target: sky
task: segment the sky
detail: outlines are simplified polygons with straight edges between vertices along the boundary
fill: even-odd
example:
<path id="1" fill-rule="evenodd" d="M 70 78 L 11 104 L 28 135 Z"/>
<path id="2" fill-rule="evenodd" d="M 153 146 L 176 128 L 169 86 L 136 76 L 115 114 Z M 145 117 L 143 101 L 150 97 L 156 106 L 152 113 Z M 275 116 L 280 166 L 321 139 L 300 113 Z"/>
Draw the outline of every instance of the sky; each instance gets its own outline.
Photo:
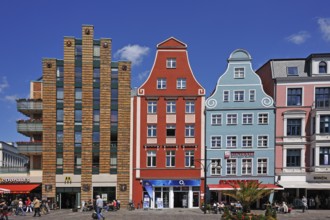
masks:
<path id="1" fill-rule="evenodd" d="M 42 58 L 52 58 L 63 59 L 63 36 L 73 36 L 81 39 L 81 29 L 83 24 L 89 24 L 94 26 L 94 39 L 105 38 L 111 38 L 113 61 L 128 60 L 132 61 L 132 87 L 139 87 L 148 76 L 153 65 L 157 44 L 169 38 L 174 37 L 187 44 L 190 64 L 196 78 L 205 89 L 208 97 L 214 88 L 217 80 L 225 71 L 228 58 L 233 51 L 239 48 L 247 50 L 252 56 L 252 66 L 256 70 L 270 59 L 283 58 L 305 58 L 312 53 L 330 53 L 330 1 L 326 0 L 249 0 L 170 0 L 164 1 L 158 0 L 89 0 L 58 0 L 54 1 L 36 0 L 1 0 L 0 5 L 0 123 L 0 141 L 12 142 L 29 140 L 28 138 L 18 133 L 16 129 L 16 120 L 27 118 L 17 111 L 16 98 L 29 98 L 30 81 L 38 79 L 42 74 Z"/>

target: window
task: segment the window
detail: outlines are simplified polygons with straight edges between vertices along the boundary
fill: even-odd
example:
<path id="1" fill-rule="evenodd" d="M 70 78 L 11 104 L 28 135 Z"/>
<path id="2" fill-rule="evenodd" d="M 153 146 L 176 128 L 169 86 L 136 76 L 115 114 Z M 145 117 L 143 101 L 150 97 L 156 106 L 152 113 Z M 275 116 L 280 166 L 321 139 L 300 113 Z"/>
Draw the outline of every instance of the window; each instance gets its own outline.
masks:
<path id="1" fill-rule="evenodd" d="M 242 175 L 251 175 L 252 173 L 252 159 L 242 159 L 242 171 L 241 169 Z"/>
<path id="2" fill-rule="evenodd" d="M 191 113 L 195 113 L 195 102 L 193 101 L 186 101 L 186 113 L 193 114 Z"/>
<path id="3" fill-rule="evenodd" d="M 153 114 L 157 113 L 157 102 L 155 101 L 150 101 L 149 100 L 148 105 L 147 109 L 148 107 L 148 112 L 149 114 Z"/>
<path id="4" fill-rule="evenodd" d="M 214 125 L 221 125 L 222 121 L 222 115 L 220 114 L 212 114 L 211 117 L 211 124 Z"/>
<path id="5" fill-rule="evenodd" d="M 82 132 L 80 131 L 75 131 L 75 147 L 81 147 L 82 139 Z"/>
<path id="6" fill-rule="evenodd" d="M 176 126 L 174 125 L 167 125 L 166 128 L 166 136 L 169 137 L 175 137 L 176 130 Z"/>
<path id="7" fill-rule="evenodd" d="M 156 151 L 147 151 L 147 167 L 156 167 Z"/>
<path id="8" fill-rule="evenodd" d="M 258 147 L 268 147 L 268 136 L 264 135 L 265 136 L 258 136 Z"/>
<path id="9" fill-rule="evenodd" d="M 175 167 L 175 151 L 173 150 L 169 150 L 171 151 L 166 151 L 166 167 Z"/>
<path id="10" fill-rule="evenodd" d="M 80 82 L 81 84 L 82 80 L 82 67 L 75 67 L 75 82 Z"/>
<path id="11" fill-rule="evenodd" d="M 176 68 L 176 58 L 167 58 L 166 63 L 166 67 L 169 68 Z"/>
<path id="12" fill-rule="evenodd" d="M 194 151 L 192 150 L 188 150 L 190 151 L 185 151 L 185 167 L 189 167 L 194 166 Z"/>
<path id="13" fill-rule="evenodd" d="M 251 102 L 255 102 L 256 101 L 256 97 L 255 96 L 256 90 L 249 90 L 249 101 Z"/>
<path id="14" fill-rule="evenodd" d="M 157 89 L 166 89 L 166 78 L 160 78 L 158 79 L 157 80 Z"/>
<path id="15" fill-rule="evenodd" d="M 237 102 L 243 102 L 244 100 L 244 91 L 234 91 L 234 101 Z"/>
<path id="16" fill-rule="evenodd" d="M 252 146 L 252 138 L 254 137 L 250 136 L 242 136 L 242 147 L 249 148 L 253 147 Z"/>
<path id="17" fill-rule="evenodd" d="M 64 67 L 63 66 L 59 66 L 57 67 L 56 80 L 58 81 L 62 81 L 63 83 L 64 77 Z"/>
<path id="18" fill-rule="evenodd" d="M 235 68 L 234 71 L 234 78 L 244 78 L 244 68 Z"/>
<path id="19" fill-rule="evenodd" d="M 236 175 L 236 164 L 237 166 L 236 161 L 236 159 L 227 159 L 227 163 L 226 165 L 227 171 L 227 175 Z"/>
<path id="20" fill-rule="evenodd" d="M 75 59 L 81 59 L 82 57 L 82 45 L 75 45 Z"/>
<path id="21" fill-rule="evenodd" d="M 228 102 L 229 100 L 229 92 L 230 91 L 227 90 L 223 91 L 223 100 L 224 102 Z"/>
<path id="22" fill-rule="evenodd" d="M 75 124 L 80 124 L 81 126 L 82 120 L 82 110 L 75 110 Z"/>
<path id="23" fill-rule="evenodd" d="M 93 105 L 99 105 L 100 103 L 100 89 L 98 88 L 93 88 Z"/>
<path id="24" fill-rule="evenodd" d="M 81 103 L 82 99 L 82 89 L 80 88 L 75 88 L 75 103 Z"/>
<path id="25" fill-rule="evenodd" d="M 330 87 L 320 87 L 315 89 L 315 103 L 317 108 L 319 108 L 330 107 Z"/>
<path id="26" fill-rule="evenodd" d="M 286 164 L 287 167 L 300 167 L 301 155 L 301 150 L 299 149 L 287 149 L 287 153 Z"/>
<path id="27" fill-rule="evenodd" d="M 211 139 L 211 148 L 221 148 L 221 136 L 212 136 Z"/>
<path id="28" fill-rule="evenodd" d="M 237 123 L 237 114 L 227 114 L 227 125 L 236 125 Z"/>
<path id="29" fill-rule="evenodd" d="M 57 100 L 57 103 L 63 103 L 64 96 L 64 92 L 63 88 L 57 88 L 57 98 L 56 96 Z"/>
<path id="30" fill-rule="evenodd" d="M 301 106 L 302 104 L 302 89 L 300 88 L 289 88 L 288 90 L 287 101 L 287 105 L 290 106 Z"/>
<path id="31" fill-rule="evenodd" d="M 186 79 L 184 78 L 181 78 L 177 79 L 177 89 L 186 89 Z"/>
<path id="32" fill-rule="evenodd" d="M 298 74 L 298 67 L 294 66 L 296 67 L 287 67 L 287 75 L 290 76 L 297 76 Z"/>
<path id="33" fill-rule="evenodd" d="M 330 115 L 321 115 L 320 118 L 320 133 L 330 133 Z"/>
<path id="34" fill-rule="evenodd" d="M 59 143 L 63 143 L 63 131 L 57 131 L 56 136 L 56 142 Z"/>
<path id="35" fill-rule="evenodd" d="M 98 83 L 100 82 L 100 68 L 94 68 L 93 71 L 93 82 Z"/>
<path id="36" fill-rule="evenodd" d="M 99 125 L 100 119 L 100 110 L 94 109 L 93 112 L 93 121 L 94 125 Z"/>
<path id="37" fill-rule="evenodd" d="M 330 159 L 329 161 L 330 155 L 330 147 L 320 147 L 320 155 L 319 162 L 320 160 L 320 165 L 330 165 Z"/>
<path id="38" fill-rule="evenodd" d="M 264 125 L 268 124 L 268 113 L 259 113 L 258 116 L 258 124 Z"/>
<path id="39" fill-rule="evenodd" d="M 57 124 L 63 124 L 64 114 L 64 113 L 63 109 L 57 109 L 57 110 L 56 114 L 57 112 L 56 118 Z"/>
<path id="40" fill-rule="evenodd" d="M 111 123 L 117 123 L 118 121 L 118 110 L 116 109 L 111 109 L 111 115 L 110 119 Z"/>
<path id="41" fill-rule="evenodd" d="M 92 135 L 92 139 L 93 143 L 99 143 L 100 141 L 100 132 L 98 131 L 93 131 Z"/>
<path id="42" fill-rule="evenodd" d="M 81 169 L 81 152 L 77 153 L 79 152 L 75 152 L 74 155 L 74 168 L 77 169 Z"/>
<path id="43" fill-rule="evenodd" d="M 147 128 L 147 133 L 148 137 L 156 137 L 157 135 L 157 129 L 156 125 L 148 125 Z"/>
<path id="44" fill-rule="evenodd" d="M 167 109 L 166 108 L 167 112 L 168 113 L 176 113 L 176 102 L 174 101 L 168 101 L 166 105 Z"/>
<path id="45" fill-rule="evenodd" d="M 301 134 L 301 119 L 287 119 L 287 136 L 300 136 Z"/>
<path id="46" fill-rule="evenodd" d="M 251 125 L 253 122 L 253 114 L 243 114 L 243 122 L 241 122 L 245 125 Z"/>
<path id="47" fill-rule="evenodd" d="M 211 175 L 221 175 L 221 159 L 212 159 L 211 162 Z"/>
<path id="48" fill-rule="evenodd" d="M 237 137 L 235 136 L 227 136 L 227 143 L 226 147 L 229 148 L 235 148 L 237 145 Z"/>
<path id="49" fill-rule="evenodd" d="M 323 74 L 321 73 L 327 73 L 327 63 L 323 61 L 322 60 L 319 64 L 319 73 Z"/>
<path id="50" fill-rule="evenodd" d="M 94 45 L 93 48 L 93 56 L 94 60 L 99 60 L 100 58 L 100 46 L 98 45 Z"/>
<path id="51" fill-rule="evenodd" d="M 265 158 L 261 158 L 263 159 L 258 159 L 258 166 L 257 171 L 258 169 L 258 174 L 267 174 L 267 159 Z"/>
<path id="52" fill-rule="evenodd" d="M 195 129 L 194 125 L 186 125 L 185 128 L 185 137 L 194 137 L 195 130 L 194 127 Z"/>

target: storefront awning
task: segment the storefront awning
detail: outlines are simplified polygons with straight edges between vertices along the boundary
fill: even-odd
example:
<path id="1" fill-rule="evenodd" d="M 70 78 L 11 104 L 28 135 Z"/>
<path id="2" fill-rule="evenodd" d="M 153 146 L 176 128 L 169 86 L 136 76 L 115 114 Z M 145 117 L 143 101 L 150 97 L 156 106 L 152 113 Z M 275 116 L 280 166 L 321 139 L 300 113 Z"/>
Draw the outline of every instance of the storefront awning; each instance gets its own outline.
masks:
<path id="1" fill-rule="evenodd" d="M 213 191 L 226 190 L 234 190 L 233 186 L 229 184 L 208 184 L 209 190 Z M 274 184 L 260 184 L 260 188 L 262 188 L 274 190 L 283 190 L 283 188 Z M 239 187 L 238 183 L 237 185 L 237 189 Z"/>
<path id="2" fill-rule="evenodd" d="M 10 190 L 9 189 L 1 188 L 0 189 L 0 194 L 5 194 L 10 193 Z"/>
<path id="3" fill-rule="evenodd" d="M 291 181 L 279 181 L 279 184 L 285 188 L 298 188 L 315 189 L 330 189 L 330 183 L 315 183 L 305 182 L 301 182 L 295 181 L 297 182 Z"/>
<path id="4" fill-rule="evenodd" d="M 15 194 L 22 193 L 28 193 L 40 185 L 41 184 L 2 184 L 4 185 L 0 185 L 0 188 L 8 189 L 10 192 L 11 193 Z"/>

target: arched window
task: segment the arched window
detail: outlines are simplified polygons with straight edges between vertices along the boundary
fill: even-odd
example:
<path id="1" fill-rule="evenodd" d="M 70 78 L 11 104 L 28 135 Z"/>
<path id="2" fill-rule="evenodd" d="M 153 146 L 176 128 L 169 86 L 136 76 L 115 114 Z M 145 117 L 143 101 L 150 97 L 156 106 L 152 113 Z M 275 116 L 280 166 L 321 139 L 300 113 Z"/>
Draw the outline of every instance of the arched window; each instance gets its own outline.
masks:
<path id="1" fill-rule="evenodd" d="M 327 73 L 327 63 L 323 61 L 322 60 L 319 64 L 319 73 Z"/>

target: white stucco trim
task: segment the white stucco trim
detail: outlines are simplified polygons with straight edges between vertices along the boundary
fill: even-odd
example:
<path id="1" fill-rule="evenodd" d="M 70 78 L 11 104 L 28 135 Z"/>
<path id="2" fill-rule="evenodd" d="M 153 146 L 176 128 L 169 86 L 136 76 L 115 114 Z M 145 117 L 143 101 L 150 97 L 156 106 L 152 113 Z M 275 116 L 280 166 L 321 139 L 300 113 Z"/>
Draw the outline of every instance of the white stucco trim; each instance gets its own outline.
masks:
<path id="1" fill-rule="evenodd" d="M 136 147 L 136 178 L 140 178 L 140 155 L 141 157 L 140 152 L 141 148 L 140 141 L 140 131 L 141 121 L 140 123 L 141 117 L 141 98 L 139 97 L 137 97 L 136 103 L 137 101 L 136 107 L 137 105 L 136 112 Z"/>

